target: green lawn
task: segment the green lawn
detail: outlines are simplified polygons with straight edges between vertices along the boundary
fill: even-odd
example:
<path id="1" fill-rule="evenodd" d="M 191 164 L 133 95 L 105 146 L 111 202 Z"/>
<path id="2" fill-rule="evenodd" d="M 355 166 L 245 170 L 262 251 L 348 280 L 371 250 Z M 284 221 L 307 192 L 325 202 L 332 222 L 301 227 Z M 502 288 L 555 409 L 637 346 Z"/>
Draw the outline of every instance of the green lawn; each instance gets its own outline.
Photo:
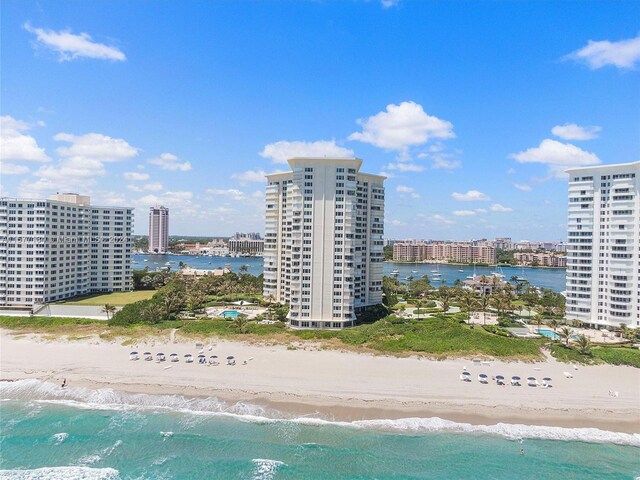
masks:
<path id="1" fill-rule="evenodd" d="M 100 294 L 77 298 L 59 302 L 68 305 L 77 305 L 102 306 L 106 304 L 110 304 L 116 306 L 123 306 L 138 301 L 150 299 L 156 292 L 155 290 L 138 290 L 140 291 L 124 292 L 115 292 L 108 294 Z"/>

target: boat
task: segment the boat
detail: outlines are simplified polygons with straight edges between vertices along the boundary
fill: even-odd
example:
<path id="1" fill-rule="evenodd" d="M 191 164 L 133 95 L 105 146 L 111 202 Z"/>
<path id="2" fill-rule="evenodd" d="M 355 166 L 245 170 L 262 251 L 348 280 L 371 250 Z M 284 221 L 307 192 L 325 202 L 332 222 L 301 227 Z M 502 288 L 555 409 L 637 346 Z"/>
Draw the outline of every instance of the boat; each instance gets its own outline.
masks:
<path id="1" fill-rule="evenodd" d="M 413 275 L 414 274 L 418 273 L 418 271 L 416 270 L 412 270 Z"/>
<path id="2" fill-rule="evenodd" d="M 399 272 L 391 272 L 391 274 L 389 275 L 396 277 L 399 275 Z"/>
<path id="3" fill-rule="evenodd" d="M 399 270 L 397 269 L 393 269 L 391 273 L 394 274 L 398 274 L 399 272 Z"/>
<path id="4" fill-rule="evenodd" d="M 500 279 L 505 277 L 505 276 L 500 266 L 498 265 L 494 266 L 496 267 L 495 271 L 491 272 L 490 275 L 496 277 Z"/>
<path id="5" fill-rule="evenodd" d="M 458 269 L 459 272 L 464 272 L 464 270 L 462 269 Z"/>
<path id="6" fill-rule="evenodd" d="M 473 268 L 473 275 L 467 276 L 466 278 L 470 280 L 476 279 L 474 278 L 478 275 L 476 275 L 476 268 L 474 263 Z"/>

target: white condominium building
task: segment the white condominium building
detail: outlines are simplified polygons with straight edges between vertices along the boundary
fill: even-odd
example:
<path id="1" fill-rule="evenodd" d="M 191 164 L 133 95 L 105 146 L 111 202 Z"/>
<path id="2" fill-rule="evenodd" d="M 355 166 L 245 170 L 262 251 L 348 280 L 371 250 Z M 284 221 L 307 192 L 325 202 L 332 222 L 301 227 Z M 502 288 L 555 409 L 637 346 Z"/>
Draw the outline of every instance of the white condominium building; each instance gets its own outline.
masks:
<path id="1" fill-rule="evenodd" d="M 154 207 L 150 207 L 149 216 L 148 253 L 154 253 L 163 254 L 167 253 L 169 244 L 168 240 L 169 232 L 169 209 L 163 206 L 158 206 Z"/>
<path id="2" fill-rule="evenodd" d="M 32 306 L 94 292 L 132 291 L 131 261 L 133 212 L 131 208 L 91 206 L 89 197 L 75 194 L 54 195 L 48 200 L 0 198 L 0 305 L 5 307 Z"/>
<path id="3" fill-rule="evenodd" d="M 570 169 L 567 259 L 567 296 L 566 315 L 568 320 L 578 319 L 591 326 L 618 326 L 622 323 L 635 328 L 640 327 L 640 196 L 639 192 L 640 178 L 640 162 L 634 163 Z"/>
<path id="4" fill-rule="evenodd" d="M 290 304 L 289 323 L 293 328 L 341 328 L 355 325 L 356 315 L 364 307 L 382 304 L 384 196 L 383 176 L 358 172 L 363 160 L 350 158 L 293 158 L 288 161 L 292 172 L 267 175 L 265 244 L 264 249 L 264 295 L 278 302 Z"/>

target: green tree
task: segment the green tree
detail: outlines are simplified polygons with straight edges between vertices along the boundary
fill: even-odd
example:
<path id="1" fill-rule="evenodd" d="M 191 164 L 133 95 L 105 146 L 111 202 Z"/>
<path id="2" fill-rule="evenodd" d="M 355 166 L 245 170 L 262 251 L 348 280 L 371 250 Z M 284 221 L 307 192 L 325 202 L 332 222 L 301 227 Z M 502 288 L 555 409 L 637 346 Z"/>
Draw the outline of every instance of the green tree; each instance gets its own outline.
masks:
<path id="1" fill-rule="evenodd" d="M 445 286 L 441 286 L 438 290 L 438 298 L 440 299 L 443 312 L 445 313 L 450 309 L 451 302 L 454 298 L 455 294 L 455 290 L 450 287 Z"/>
<path id="2" fill-rule="evenodd" d="M 101 311 L 107 315 L 107 320 L 108 322 L 111 318 L 111 317 L 116 311 L 117 310 L 115 306 L 110 304 L 106 304 L 102 307 Z"/>
<path id="3" fill-rule="evenodd" d="M 577 339 L 576 340 L 576 345 L 580 353 L 585 354 L 585 355 L 590 353 L 590 349 L 591 345 L 590 339 L 584 335 L 579 335 Z"/>
<path id="4" fill-rule="evenodd" d="M 459 296 L 459 301 L 466 311 L 470 320 L 470 312 L 477 304 L 478 297 L 476 293 L 472 290 L 468 289 L 463 289 Z"/>
<path id="5" fill-rule="evenodd" d="M 560 338 L 564 340 L 566 346 L 568 347 L 570 338 L 573 334 L 573 332 L 569 327 L 565 326 L 559 330 L 558 334 Z"/>
<path id="6" fill-rule="evenodd" d="M 247 332 L 248 326 L 248 318 L 246 314 L 241 313 L 234 318 L 231 323 L 231 327 L 238 333 L 243 334 Z"/>
<path id="7" fill-rule="evenodd" d="M 164 310 L 162 306 L 157 303 L 149 302 L 146 306 L 141 312 L 143 320 L 148 323 L 155 324 L 163 320 L 164 318 Z"/>

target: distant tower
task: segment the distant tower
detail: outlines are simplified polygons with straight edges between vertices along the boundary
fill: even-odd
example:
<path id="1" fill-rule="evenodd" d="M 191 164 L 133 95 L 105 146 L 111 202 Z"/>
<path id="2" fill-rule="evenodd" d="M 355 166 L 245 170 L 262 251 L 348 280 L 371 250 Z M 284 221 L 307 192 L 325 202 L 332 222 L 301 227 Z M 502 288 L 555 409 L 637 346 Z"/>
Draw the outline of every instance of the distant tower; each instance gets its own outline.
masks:
<path id="1" fill-rule="evenodd" d="M 149 233 L 148 252 L 162 254 L 167 253 L 168 249 L 169 221 L 169 209 L 163 206 L 150 207 L 149 216 Z"/>

